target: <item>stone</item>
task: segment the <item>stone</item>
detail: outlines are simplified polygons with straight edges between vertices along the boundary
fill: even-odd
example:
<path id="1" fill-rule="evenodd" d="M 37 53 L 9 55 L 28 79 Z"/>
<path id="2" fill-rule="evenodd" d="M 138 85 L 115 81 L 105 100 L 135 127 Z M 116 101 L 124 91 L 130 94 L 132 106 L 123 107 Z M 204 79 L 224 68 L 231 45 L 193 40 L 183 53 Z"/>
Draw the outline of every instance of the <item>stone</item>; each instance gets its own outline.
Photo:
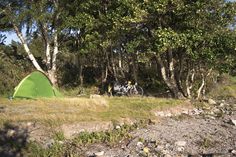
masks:
<path id="1" fill-rule="evenodd" d="M 165 149 L 161 151 L 163 154 L 168 155 L 170 152 L 167 150 Z"/>
<path id="2" fill-rule="evenodd" d="M 64 142 L 62 141 L 58 141 L 59 144 L 64 144 Z"/>
<path id="3" fill-rule="evenodd" d="M 236 125 L 236 120 L 235 119 L 231 119 L 231 125 L 232 123 L 235 127 Z"/>
<path id="4" fill-rule="evenodd" d="M 171 117 L 172 115 L 170 112 L 166 113 L 165 117 L 166 116 L 167 117 Z"/>
<path id="5" fill-rule="evenodd" d="M 6 137 L 10 137 L 14 136 L 15 132 L 15 130 L 10 129 L 11 130 L 8 130 L 6 135 L 8 136 Z"/>
<path id="6" fill-rule="evenodd" d="M 216 118 L 213 116 L 209 116 L 211 115 L 207 116 L 209 119 L 215 120 Z"/>
<path id="7" fill-rule="evenodd" d="M 214 116 L 215 114 L 215 112 L 214 111 L 210 111 L 209 113 L 208 111 L 208 114 Z"/>
<path id="8" fill-rule="evenodd" d="M 160 112 L 156 112 L 155 115 L 157 116 L 164 117 L 165 115 L 166 114 L 162 111 L 158 111 Z"/>
<path id="9" fill-rule="evenodd" d="M 164 157 L 173 157 L 169 154 L 165 154 Z"/>
<path id="10" fill-rule="evenodd" d="M 217 104 L 215 100 L 211 99 L 208 99 L 208 103 L 211 105 L 216 105 Z"/>
<path id="11" fill-rule="evenodd" d="M 45 144 L 45 148 L 49 148 L 52 147 L 55 142 L 53 139 L 51 139 Z"/>
<path id="12" fill-rule="evenodd" d="M 31 122 L 27 122 L 27 126 L 29 127 L 32 126 L 33 123 Z"/>
<path id="13" fill-rule="evenodd" d="M 144 153 L 148 154 L 149 152 L 149 148 L 148 147 L 144 147 L 143 149 Z"/>
<path id="14" fill-rule="evenodd" d="M 121 128 L 118 124 L 115 128 L 116 130 L 117 128 L 117 130 Z"/>
<path id="15" fill-rule="evenodd" d="M 168 148 L 172 145 L 169 143 L 168 143 L 164 146 L 167 148 Z"/>
<path id="16" fill-rule="evenodd" d="M 231 153 L 234 155 L 236 155 L 236 150 L 232 150 Z"/>
<path id="17" fill-rule="evenodd" d="M 155 112 L 155 115 L 161 117 L 171 117 L 173 115 L 169 112 L 159 111 L 160 112 Z"/>
<path id="18" fill-rule="evenodd" d="M 123 144 L 121 147 L 122 150 L 125 150 L 126 148 L 125 144 L 124 146 Z"/>
<path id="19" fill-rule="evenodd" d="M 144 146 L 142 142 L 137 142 L 137 147 L 140 149 L 142 149 Z"/>
<path id="20" fill-rule="evenodd" d="M 184 147 L 185 147 L 187 142 L 185 141 L 178 141 L 174 143 L 176 144 L 175 145 L 178 147 L 176 148 L 178 152 L 180 152 L 184 151 Z"/>
<path id="21" fill-rule="evenodd" d="M 158 152 L 163 150 L 164 148 L 164 146 L 160 145 L 159 145 L 155 148 L 155 152 L 156 150 Z"/>
<path id="22" fill-rule="evenodd" d="M 221 110 L 217 108 L 215 108 L 214 107 L 213 112 L 217 114 L 217 113 L 221 113 Z"/>
<path id="23" fill-rule="evenodd" d="M 184 149 L 184 147 L 177 147 L 177 150 L 178 152 L 182 152 Z"/>
<path id="24" fill-rule="evenodd" d="M 189 115 L 198 115 L 204 112 L 202 109 L 199 109 L 195 108 L 191 111 L 189 111 Z"/>
<path id="25" fill-rule="evenodd" d="M 224 103 L 219 103 L 221 104 L 218 106 L 223 107 L 226 105 Z"/>
<path id="26" fill-rule="evenodd" d="M 179 147 L 185 147 L 187 142 L 185 141 L 177 141 L 176 143 L 175 141 L 175 145 Z"/>
<path id="27" fill-rule="evenodd" d="M 187 109 L 183 109 L 181 113 L 182 114 L 189 114 L 191 112 Z"/>
<path id="28" fill-rule="evenodd" d="M 102 151 L 94 153 L 95 156 L 100 157 L 98 156 L 103 156 L 104 155 L 104 151 Z"/>

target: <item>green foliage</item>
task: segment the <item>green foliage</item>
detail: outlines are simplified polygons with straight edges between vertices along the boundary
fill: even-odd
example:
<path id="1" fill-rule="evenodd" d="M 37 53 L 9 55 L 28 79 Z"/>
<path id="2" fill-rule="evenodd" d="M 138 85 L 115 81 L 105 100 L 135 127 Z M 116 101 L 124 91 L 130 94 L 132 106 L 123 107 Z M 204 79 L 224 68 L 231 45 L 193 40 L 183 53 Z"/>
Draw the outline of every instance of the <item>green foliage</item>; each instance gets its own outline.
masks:
<path id="1" fill-rule="evenodd" d="M 45 149 L 46 148 L 44 148 L 39 144 L 35 142 L 30 142 L 27 146 L 24 151 L 25 154 L 27 154 L 27 156 L 32 157 L 48 157 L 48 156 L 52 157 L 56 157 L 61 156 L 66 152 L 65 147 L 61 144 L 57 142 L 56 142 L 51 146 L 50 147 Z"/>
<path id="2" fill-rule="evenodd" d="M 14 48 L 9 46 L 0 46 L 0 91 L 0 95 L 11 96 L 12 96 L 14 89 L 15 86 L 20 82 L 23 77 L 25 77 L 28 72 L 31 71 L 32 68 L 29 61 L 24 56 L 17 54 L 17 50 L 14 50 Z"/>
<path id="3" fill-rule="evenodd" d="M 204 137 L 200 144 L 201 144 L 201 147 L 206 148 L 214 147 L 216 145 L 216 141 L 215 141 L 209 137 Z"/>
<path id="4" fill-rule="evenodd" d="M 153 63 L 157 55 L 160 55 L 167 70 L 169 62 L 167 53 L 170 49 L 173 53 L 175 75 L 180 73 L 179 80 L 176 80 L 184 90 L 188 71 L 195 70 L 197 79 L 195 84 L 196 90 L 200 84 L 202 73 L 206 73 L 210 69 L 217 70 L 220 72 L 233 72 L 236 66 L 235 61 L 235 56 L 236 34 L 235 29 L 236 3 L 222 0 L 197 1 L 175 0 L 162 0 L 158 1 L 154 0 L 137 0 L 129 1 L 125 0 L 111 1 L 83 1 L 67 0 L 53 1 L 41 0 L 33 2 L 16 0 L 12 1 L 8 0 L 2 3 L 0 7 L 0 12 L 1 16 L 0 27 L 1 31 L 13 31 L 12 24 L 16 24 L 19 28 L 25 28 L 27 42 L 32 52 L 37 58 L 44 70 L 48 68 L 45 64 L 46 57 L 44 53 L 46 45 L 44 41 L 48 38 L 51 47 L 53 44 L 53 34 L 58 33 L 59 49 L 60 53 L 58 57 L 57 65 L 58 69 L 58 82 L 60 86 L 69 86 L 73 88 L 79 86 L 82 81 L 80 77 L 84 75 L 84 84 L 90 84 L 104 86 L 104 81 L 112 80 L 127 79 L 134 80 L 140 82 L 145 86 L 152 84 L 166 91 L 165 81 L 161 81 L 159 63 Z M 149 81 L 143 77 L 147 70 L 151 73 Z M 22 46 L 17 46 L 18 50 L 18 54 L 24 54 Z M 43 27 L 46 32 L 43 32 Z M 81 67 L 85 69 L 80 70 Z"/>
<path id="5" fill-rule="evenodd" d="M 59 132 L 55 132 L 54 135 L 53 139 L 57 141 L 64 141 L 65 140 L 64 133 L 61 131 L 57 131 Z"/>

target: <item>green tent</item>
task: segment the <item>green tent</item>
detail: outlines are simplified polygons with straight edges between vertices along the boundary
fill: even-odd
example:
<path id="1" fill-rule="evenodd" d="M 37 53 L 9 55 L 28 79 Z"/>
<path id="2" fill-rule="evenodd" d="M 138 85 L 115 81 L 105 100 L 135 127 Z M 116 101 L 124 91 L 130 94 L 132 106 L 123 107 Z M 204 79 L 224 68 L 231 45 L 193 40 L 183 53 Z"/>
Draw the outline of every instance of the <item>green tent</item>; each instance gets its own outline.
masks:
<path id="1" fill-rule="evenodd" d="M 13 95 L 13 98 L 46 98 L 61 97 L 62 95 L 56 89 L 52 84 L 51 82 L 45 74 L 39 71 L 34 71 L 36 72 L 33 72 L 27 76 L 15 87 L 15 91 Z"/>

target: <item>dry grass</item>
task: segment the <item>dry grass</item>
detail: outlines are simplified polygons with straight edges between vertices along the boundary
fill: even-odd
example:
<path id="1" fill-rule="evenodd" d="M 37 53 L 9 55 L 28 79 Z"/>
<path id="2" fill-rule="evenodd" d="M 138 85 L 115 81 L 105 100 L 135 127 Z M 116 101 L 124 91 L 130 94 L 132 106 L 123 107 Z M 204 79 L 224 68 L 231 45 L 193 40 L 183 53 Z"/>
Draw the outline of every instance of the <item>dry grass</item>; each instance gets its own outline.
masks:
<path id="1" fill-rule="evenodd" d="M 154 116 L 151 111 L 154 109 L 157 110 L 161 110 L 183 104 L 183 101 L 179 100 L 169 99 L 147 98 L 113 97 L 114 98 L 103 97 L 101 98 L 74 98 L 52 99 L 28 100 L 11 100 L 0 98 L 0 124 L 3 124 L 7 122 L 39 122 L 43 124 L 52 125 L 60 125 L 66 123 L 78 122 L 85 121 L 108 121 L 117 120 L 125 118 L 136 119 L 144 119 L 151 118 Z"/>

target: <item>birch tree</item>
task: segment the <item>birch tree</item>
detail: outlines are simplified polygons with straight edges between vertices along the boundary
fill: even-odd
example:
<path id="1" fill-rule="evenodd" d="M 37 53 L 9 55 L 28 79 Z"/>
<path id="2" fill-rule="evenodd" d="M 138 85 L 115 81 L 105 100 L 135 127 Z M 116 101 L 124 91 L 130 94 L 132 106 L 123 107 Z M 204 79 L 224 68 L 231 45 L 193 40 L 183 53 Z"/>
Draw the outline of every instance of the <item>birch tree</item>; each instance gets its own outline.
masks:
<path id="1" fill-rule="evenodd" d="M 59 52 L 59 48 L 58 37 L 60 33 L 60 28 L 59 21 L 62 10 L 60 4 L 58 0 L 53 0 L 49 1 L 45 0 L 36 1 L 16 0 L 6 1 L 1 0 L 1 16 L 3 17 L 1 22 L 4 22 L 11 26 L 11 31 L 14 31 L 20 40 L 28 57 L 36 69 L 46 74 L 54 85 L 56 85 L 57 81 L 56 73 L 57 69 L 57 56 Z M 43 65 L 40 65 L 29 47 L 32 33 L 38 33 L 43 41 L 44 50 L 45 62 L 46 68 L 43 68 Z"/>

